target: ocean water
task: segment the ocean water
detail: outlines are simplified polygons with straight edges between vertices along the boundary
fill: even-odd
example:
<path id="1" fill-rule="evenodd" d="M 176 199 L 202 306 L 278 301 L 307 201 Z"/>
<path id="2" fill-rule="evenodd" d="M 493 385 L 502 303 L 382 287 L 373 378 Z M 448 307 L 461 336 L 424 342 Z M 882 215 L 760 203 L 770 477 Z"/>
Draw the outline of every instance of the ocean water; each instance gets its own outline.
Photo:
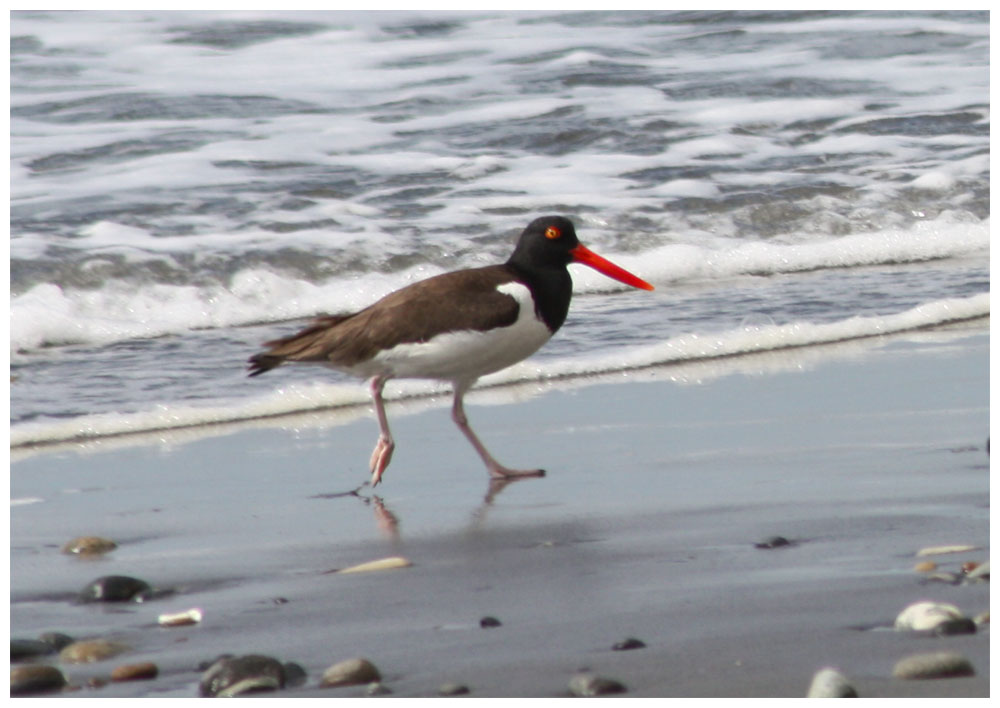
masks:
<path id="1" fill-rule="evenodd" d="M 573 218 L 583 243 L 656 285 L 654 293 L 628 290 L 586 268 L 572 268 L 576 292 L 567 324 L 538 355 L 481 383 L 507 385 L 847 340 L 989 316 L 989 15 L 983 12 L 135 12 L 14 12 L 11 17 L 11 445 L 17 447 L 367 403 L 366 387 L 320 367 L 287 367 L 255 380 L 246 378 L 245 361 L 265 340 L 293 332 L 313 315 L 356 310 L 400 286 L 442 271 L 504 261 L 523 226 L 538 215 L 557 213 Z M 389 397 L 440 391 L 436 383 L 392 382 Z"/>

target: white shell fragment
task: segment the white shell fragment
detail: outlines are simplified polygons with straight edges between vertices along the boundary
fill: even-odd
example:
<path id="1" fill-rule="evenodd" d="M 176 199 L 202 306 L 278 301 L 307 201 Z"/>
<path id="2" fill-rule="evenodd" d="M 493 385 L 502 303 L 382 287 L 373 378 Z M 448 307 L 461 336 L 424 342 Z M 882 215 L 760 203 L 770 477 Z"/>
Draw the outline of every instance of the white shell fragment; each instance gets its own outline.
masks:
<path id="1" fill-rule="evenodd" d="M 339 574 L 368 572 L 393 569 L 407 567 L 413 564 L 403 557 L 395 556 L 380 559 L 344 568 L 337 571 Z"/>
<path id="2" fill-rule="evenodd" d="M 928 601 L 913 603 L 904 609 L 895 620 L 894 627 L 897 631 L 917 631 L 932 630 L 942 623 L 957 619 L 962 619 L 964 616 L 960 610 L 953 605 Z"/>
<path id="3" fill-rule="evenodd" d="M 979 550 L 979 547 L 968 545 L 944 545 L 942 546 L 927 547 L 919 550 L 916 554 L 917 557 L 922 557 L 934 555 L 939 555 L 955 553 L 960 553 Z"/>
<path id="4" fill-rule="evenodd" d="M 200 623 L 203 617 L 202 609 L 193 608 L 186 611 L 172 614 L 161 614 L 158 619 L 158 623 L 162 626 L 169 627 L 190 625 Z"/>

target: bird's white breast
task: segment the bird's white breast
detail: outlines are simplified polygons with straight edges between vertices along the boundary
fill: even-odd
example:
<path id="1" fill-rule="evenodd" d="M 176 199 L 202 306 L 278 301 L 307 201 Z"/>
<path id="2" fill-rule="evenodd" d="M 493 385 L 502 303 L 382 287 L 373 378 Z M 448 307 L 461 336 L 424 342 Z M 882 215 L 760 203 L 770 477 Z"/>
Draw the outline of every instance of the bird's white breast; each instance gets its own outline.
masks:
<path id="1" fill-rule="evenodd" d="M 513 324 L 485 331 L 465 330 L 443 333 L 425 342 L 402 344 L 380 352 L 369 362 L 352 368 L 351 373 L 366 377 L 379 374 L 402 378 L 425 378 L 456 381 L 471 381 L 486 374 L 501 370 L 526 358 L 539 349 L 553 335 L 547 326 L 537 318 L 530 290 L 520 283 L 508 283 L 497 287 L 498 291 L 514 297 L 519 305 L 518 318 Z"/>

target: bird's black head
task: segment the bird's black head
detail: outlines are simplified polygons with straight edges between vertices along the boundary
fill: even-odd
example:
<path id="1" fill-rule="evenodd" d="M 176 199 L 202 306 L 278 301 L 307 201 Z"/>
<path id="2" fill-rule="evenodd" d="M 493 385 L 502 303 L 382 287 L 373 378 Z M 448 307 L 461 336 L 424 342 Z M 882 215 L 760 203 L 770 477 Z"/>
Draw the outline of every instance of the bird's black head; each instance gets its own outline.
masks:
<path id="1" fill-rule="evenodd" d="M 561 216 L 544 216 L 534 220 L 523 230 L 515 249 L 508 262 L 511 265 L 528 270 L 551 268 L 562 268 L 574 260 L 572 250 L 580 244 L 573 225 L 569 219 Z"/>

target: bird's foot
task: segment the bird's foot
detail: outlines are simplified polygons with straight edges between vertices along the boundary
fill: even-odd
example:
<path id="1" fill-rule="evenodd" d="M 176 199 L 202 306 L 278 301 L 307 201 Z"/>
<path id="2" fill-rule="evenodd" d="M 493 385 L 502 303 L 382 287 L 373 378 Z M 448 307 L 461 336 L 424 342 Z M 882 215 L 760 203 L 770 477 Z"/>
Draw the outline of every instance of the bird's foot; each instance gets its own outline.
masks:
<path id="1" fill-rule="evenodd" d="M 544 469 L 522 470 L 512 469 L 497 465 L 489 465 L 488 471 L 491 478 L 495 480 L 509 480 L 530 477 L 544 477 L 546 473 Z"/>
<path id="2" fill-rule="evenodd" d="M 383 473 L 388 466 L 391 460 L 395 445 L 392 439 L 384 436 L 380 436 L 371 456 L 370 465 L 370 469 L 372 473 L 371 483 L 372 487 L 378 485 L 380 481 Z"/>

